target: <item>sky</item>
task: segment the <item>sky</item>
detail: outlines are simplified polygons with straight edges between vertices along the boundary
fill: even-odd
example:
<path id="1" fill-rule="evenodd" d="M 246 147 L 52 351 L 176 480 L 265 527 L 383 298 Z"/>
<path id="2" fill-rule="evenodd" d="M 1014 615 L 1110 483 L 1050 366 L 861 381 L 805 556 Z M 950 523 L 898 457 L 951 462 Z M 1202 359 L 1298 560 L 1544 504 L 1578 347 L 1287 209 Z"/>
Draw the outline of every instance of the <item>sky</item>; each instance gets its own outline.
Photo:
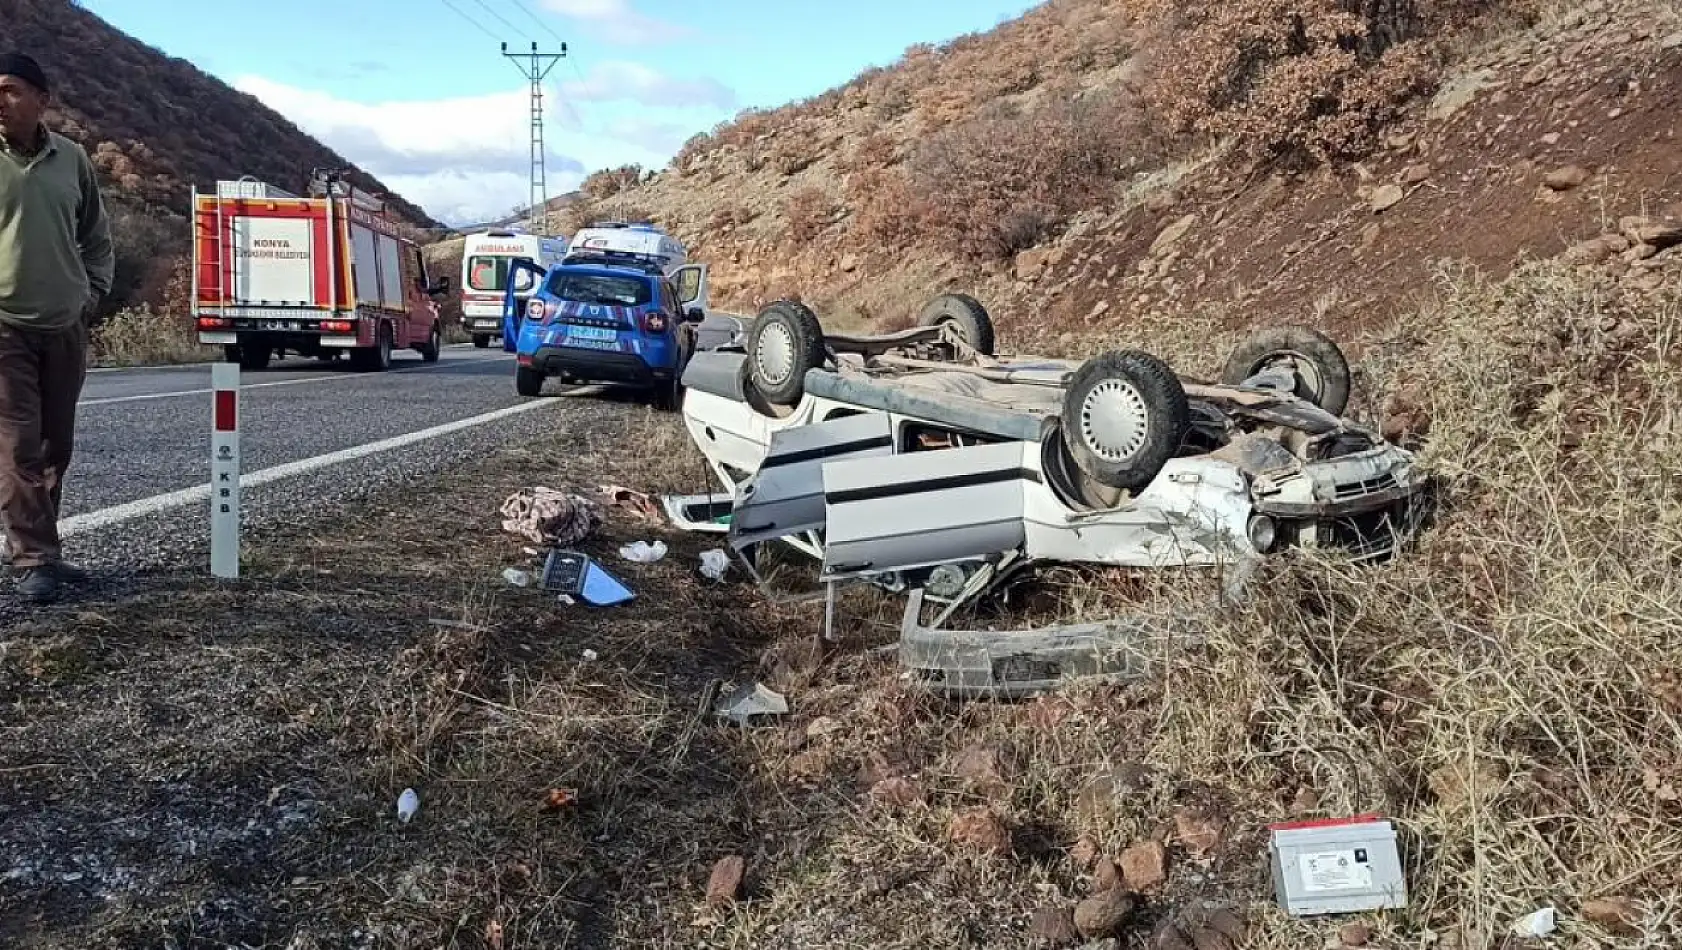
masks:
<path id="1" fill-rule="evenodd" d="M 519 65 L 503 57 L 501 42 L 513 53 L 556 52 L 564 40 L 568 55 L 555 63 L 544 82 L 546 175 L 550 197 L 572 190 L 589 171 L 631 163 L 662 168 L 685 141 L 748 108 L 773 107 L 824 92 L 874 65 L 889 65 L 914 43 L 936 43 L 994 26 L 1038 4 L 1029 0 L 850 0 L 846 3 L 759 0 L 194 0 L 84 0 L 83 6 L 132 36 L 250 93 L 445 223 L 458 225 L 506 216 L 529 201 L 531 91 Z"/>

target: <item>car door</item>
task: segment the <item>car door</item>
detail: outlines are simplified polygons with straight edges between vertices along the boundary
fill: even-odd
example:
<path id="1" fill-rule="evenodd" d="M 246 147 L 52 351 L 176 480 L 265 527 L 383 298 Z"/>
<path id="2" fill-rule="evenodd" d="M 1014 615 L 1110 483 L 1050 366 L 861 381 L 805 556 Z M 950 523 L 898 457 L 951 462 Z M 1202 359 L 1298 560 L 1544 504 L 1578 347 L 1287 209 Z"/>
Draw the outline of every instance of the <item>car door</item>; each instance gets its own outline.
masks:
<path id="1" fill-rule="evenodd" d="M 862 459 L 864 464 L 878 464 L 893 453 L 891 419 L 887 414 L 870 412 L 772 432 L 764 461 L 739 494 L 728 539 L 737 550 L 768 540 L 794 536 L 824 527 L 826 514 L 824 479 L 825 465 L 839 459 Z"/>
<path id="2" fill-rule="evenodd" d="M 709 281 L 707 264 L 691 264 L 678 268 L 671 276 L 677 293 L 679 306 L 685 311 L 693 307 L 708 310 Z M 683 313 L 679 312 L 675 317 L 682 319 Z"/>
<path id="3" fill-rule="evenodd" d="M 516 295 L 516 275 L 522 273 L 530 274 L 531 287 L 541 287 L 546 270 L 525 258 L 512 258 L 510 262 L 504 293 L 502 324 L 503 348 L 505 352 L 516 352 L 518 332 L 524 318 L 523 305 Z"/>
<path id="4" fill-rule="evenodd" d="M 1030 465 L 1033 443 L 1012 442 L 899 454 L 888 459 L 832 460 L 823 466 L 825 550 L 822 580 L 829 581 L 973 561 L 1026 547 L 1026 485 L 1040 478 Z"/>

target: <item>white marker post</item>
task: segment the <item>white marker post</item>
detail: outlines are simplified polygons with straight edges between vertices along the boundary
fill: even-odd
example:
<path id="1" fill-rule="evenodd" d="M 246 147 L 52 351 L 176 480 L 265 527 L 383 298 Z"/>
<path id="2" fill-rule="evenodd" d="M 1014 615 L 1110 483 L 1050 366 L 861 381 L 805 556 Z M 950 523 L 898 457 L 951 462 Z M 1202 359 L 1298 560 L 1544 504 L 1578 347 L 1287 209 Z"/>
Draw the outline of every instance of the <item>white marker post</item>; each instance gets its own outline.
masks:
<path id="1" fill-rule="evenodd" d="M 217 578 L 237 579 L 239 575 L 240 551 L 240 476 L 239 407 L 240 367 L 235 363 L 216 363 L 212 367 L 213 405 L 211 509 L 211 574 Z"/>

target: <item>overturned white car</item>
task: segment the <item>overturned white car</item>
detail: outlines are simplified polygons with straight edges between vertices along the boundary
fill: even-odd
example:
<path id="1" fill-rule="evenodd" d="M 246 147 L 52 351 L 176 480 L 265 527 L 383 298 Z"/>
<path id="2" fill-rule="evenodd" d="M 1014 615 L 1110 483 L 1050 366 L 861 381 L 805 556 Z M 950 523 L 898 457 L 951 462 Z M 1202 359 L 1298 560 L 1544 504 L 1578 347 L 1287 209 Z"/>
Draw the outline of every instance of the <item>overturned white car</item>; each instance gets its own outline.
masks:
<path id="1" fill-rule="evenodd" d="M 900 652 L 906 665 L 948 691 L 1021 693 L 1044 690 L 1067 676 L 1132 672 L 1140 657 L 1126 646 L 1137 626 L 1106 624 L 1002 634 L 941 629 L 957 608 L 998 591 L 1036 563 L 1059 562 L 1142 568 L 1197 566 L 1244 568 L 1263 555 L 1293 545 L 1338 547 L 1363 560 L 1388 556 L 1418 528 L 1425 482 L 1409 452 L 1338 416 L 1348 401 L 1350 370 L 1336 345 L 1315 331 L 1292 326 L 1260 333 L 1233 353 L 1218 385 L 1182 378 L 1160 360 L 1139 350 L 1111 351 L 1085 361 L 995 356 L 992 323 L 974 299 L 949 293 L 931 301 L 914 329 L 877 337 L 825 335 L 815 314 L 800 304 L 779 300 L 760 313 L 745 343 L 696 353 L 683 376 L 685 424 L 725 491 L 667 499 L 668 512 L 684 528 L 724 532 L 737 555 L 780 539 L 820 560 L 824 585 L 863 580 L 910 593 Z M 927 626 L 922 617 L 929 604 L 939 613 Z"/>

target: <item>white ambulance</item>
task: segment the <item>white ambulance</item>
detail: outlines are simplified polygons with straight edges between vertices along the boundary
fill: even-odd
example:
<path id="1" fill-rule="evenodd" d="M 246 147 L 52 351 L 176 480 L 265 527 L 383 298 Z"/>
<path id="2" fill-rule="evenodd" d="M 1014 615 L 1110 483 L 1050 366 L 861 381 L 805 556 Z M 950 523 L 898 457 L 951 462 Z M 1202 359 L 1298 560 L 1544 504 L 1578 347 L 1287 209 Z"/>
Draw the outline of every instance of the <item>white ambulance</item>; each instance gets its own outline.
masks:
<path id="1" fill-rule="evenodd" d="M 516 229 L 492 229 L 468 235 L 464 247 L 461 280 L 462 327 L 470 333 L 475 347 L 485 348 L 502 335 L 503 311 L 511 260 L 523 257 L 545 270 L 558 264 L 566 255 L 569 243 L 565 237 L 546 237 Z M 530 295 L 536 288 L 536 280 L 530 271 L 516 270 L 514 293 L 522 312 Z"/>
<path id="2" fill-rule="evenodd" d="M 690 264 L 683 244 L 652 223 L 599 222 L 579 230 L 573 237 L 563 264 L 628 264 L 639 267 L 656 266 L 673 282 L 680 298 L 705 311 L 708 305 L 707 265 Z"/>

